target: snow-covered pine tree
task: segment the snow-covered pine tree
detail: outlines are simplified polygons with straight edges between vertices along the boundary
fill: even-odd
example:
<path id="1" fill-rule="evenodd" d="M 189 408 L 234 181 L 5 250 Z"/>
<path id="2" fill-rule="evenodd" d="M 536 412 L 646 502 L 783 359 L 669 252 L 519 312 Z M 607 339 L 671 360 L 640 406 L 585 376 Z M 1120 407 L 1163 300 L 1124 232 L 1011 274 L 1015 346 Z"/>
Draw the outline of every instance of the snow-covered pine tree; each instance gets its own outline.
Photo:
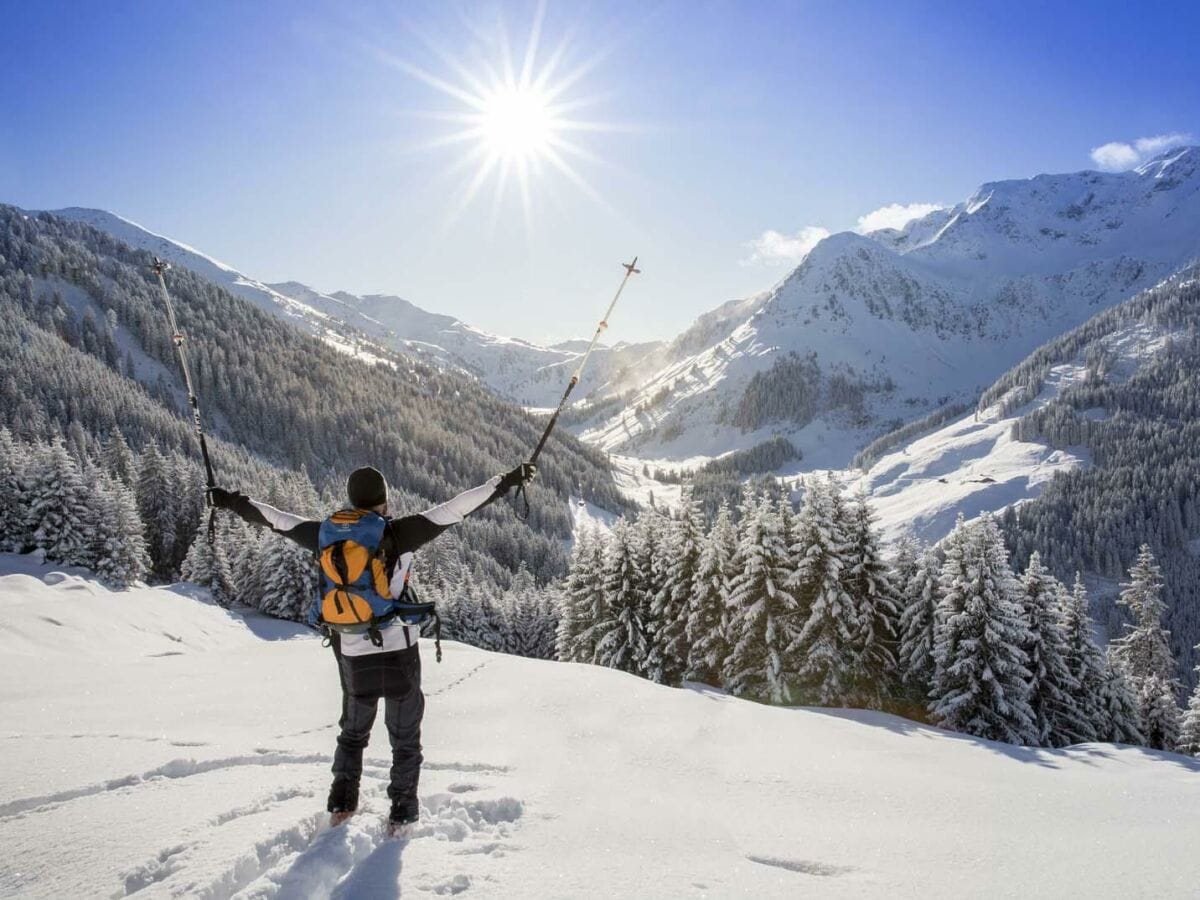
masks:
<path id="1" fill-rule="evenodd" d="M 663 632 L 665 624 L 659 615 L 659 608 L 656 600 L 666 584 L 670 549 L 667 543 L 671 533 L 671 521 L 657 508 L 652 506 L 640 514 L 635 525 L 635 555 L 641 595 L 641 620 L 646 633 L 647 647 L 641 666 L 641 675 L 657 683 L 667 683 L 669 664 L 664 655 Z"/>
<path id="2" fill-rule="evenodd" d="M 987 514 L 972 526 L 959 525 L 957 531 L 967 530 L 950 543 L 940 581 L 939 623 L 935 651 L 937 666 L 929 709 L 934 721 L 942 727 L 1012 744 L 1035 744 L 1038 737 L 1028 699 L 1029 673 L 1023 648 L 1029 641 L 1029 631 L 1021 613 L 1018 584 L 1010 567 L 1001 534 L 993 518 Z"/>
<path id="3" fill-rule="evenodd" d="M 793 703 L 793 670 L 788 649 L 798 630 L 796 601 L 789 584 L 792 573 L 785 536 L 785 526 L 769 497 L 750 494 L 743 503 L 739 540 L 730 587 L 731 651 L 727 662 L 725 682 L 733 693 L 776 703 Z"/>
<path id="4" fill-rule="evenodd" d="M 214 601 L 223 606 L 229 606 L 233 601 L 236 591 L 233 581 L 232 570 L 227 557 L 228 516 L 223 516 L 217 521 L 213 538 L 210 542 L 207 531 L 208 511 L 201 514 L 196 534 L 181 567 L 181 575 L 184 580 L 202 587 L 208 588 Z M 308 607 L 304 603 L 294 616 L 286 616 L 290 618 L 300 618 Z"/>
<path id="5" fill-rule="evenodd" d="M 496 602 L 492 600 L 491 587 L 481 586 L 471 577 L 458 595 L 458 640 L 486 650 L 503 650 L 505 626 L 503 614 L 498 610 Z"/>
<path id="6" fill-rule="evenodd" d="M 505 653 L 537 659 L 542 640 L 540 633 L 543 624 L 540 620 L 540 612 L 537 594 L 538 590 L 532 576 L 522 562 L 509 588 L 502 597 L 501 607 L 504 613 L 505 627 Z"/>
<path id="7" fill-rule="evenodd" d="M 1177 752 L 1194 756 L 1200 757 L 1200 683 L 1198 683 L 1190 698 L 1187 708 L 1183 713 L 1180 720 L 1180 727 L 1176 747 Z"/>
<path id="8" fill-rule="evenodd" d="M 1143 744 L 1138 697 L 1129 678 L 1125 674 L 1123 668 L 1106 658 L 1100 692 L 1100 700 L 1105 713 L 1104 727 L 1099 735 L 1102 740 L 1119 743 Z"/>
<path id="9" fill-rule="evenodd" d="M 691 488 L 684 488 L 680 516 L 671 529 L 664 545 L 665 579 L 655 599 L 655 618 L 661 624 L 658 643 L 663 664 L 663 684 L 679 685 L 687 674 L 690 651 L 688 626 L 701 552 L 704 541 L 702 512 Z"/>
<path id="10" fill-rule="evenodd" d="M 897 668 L 896 653 L 900 614 L 897 591 L 879 545 L 879 538 L 874 526 L 874 514 L 865 493 L 860 493 L 849 510 L 846 530 L 848 566 L 843 570 L 846 591 L 855 605 L 859 628 L 854 637 L 852 652 L 855 656 L 853 685 L 846 699 L 847 705 L 879 709 L 885 698 L 896 695 Z"/>
<path id="11" fill-rule="evenodd" d="M 1075 697 L 1080 713 L 1079 731 L 1075 733 L 1063 732 L 1061 736 L 1064 744 L 1070 744 L 1094 741 L 1107 734 L 1108 716 L 1102 696 L 1107 664 L 1102 651 L 1092 636 L 1092 621 L 1088 611 L 1087 593 L 1081 575 L 1077 572 L 1073 590 L 1069 593 L 1062 587 L 1059 594 L 1059 613 L 1063 634 L 1063 652 L 1068 672 L 1079 687 Z"/>
<path id="12" fill-rule="evenodd" d="M 145 577 L 149 570 L 150 562 L 144 536 L 144 528 L 137 510 L 136 498 L 131 488 L 125 482 L 103 472 L 93 485 L 97 492 L 96 515 L 92 523 L 90 536 L 92 565 L 98 576 L 113 587 L 125 587 Z"/>
<path id="13" fill-rule="evenodd" d="M 923 553 L 922 545 L 914 538 L 907 536 L 902 536 L 894 542 L 890 566 L 893 582 L 896 585 L 901 612 L 907 604 L 905 593 L 908 585 L 917 573 Z"/>
<path id="14" fill-rule="evenodd" d="M 27 464 L 28 451 L 14 440 L 7 427 L 0 426 L 0 552 L 21 552 L 29 542 L 28 511 L 25 489 L 25 475 Z"/>
<path id="15" fill-rule="evenodd" d="M 732 522 L 728 504 L 722 501 L 709 534 L 703 540 L 693 583 L 687 626 L 689 650 L 687 679 L 717 687 L 723 683 L 722 675 L 730 650 L 730 600 L 734 561 L 737 550 L 737 532 Z"/>
<path id="16" fill-rule="evenodd" d="M 1023 647 L 1029 672 L 1029 701 L 1040 746 L 1064 746 L 1077 742 L 1077 736 L 1088 731 L 1088 723 L 1077 701 L 1081 686 L 1071 673 L 1067 658 L 1066 634 L 1061 614 L 1061 598 L 1064 588 L 1042 565 L 1040 554 L 1036 551 L 1031 555 L 1026 571 L 1021 579 L 1021 601 L 1029 636 Z"/>
<path id="17" fill-rule="evenodd" d="M 32 464 L 27 494 L 28 508 L 27 526 L 33 548 L 43 552 L 47 560 L 70 565 L 88 565 L 91 561 L 88 527 L 95 518 L 93 496 L 84 484 L 79 465 L 67 450 L 62 438 L 57 438 L 43 450 Z"/>
<path id="18" fill-rule="evenodd" d="M 1134 621 L 1133 625 L 1127 625 L 1128 633 L 1112 642 L 1111 657 L 1124 671 L 1131 681 L 1135 692 L 1141 694 L 1141 681 L 1153 675 L 1178 688 L 1175 663 L 1169 645 L 1169 632 L 1162 627 L 1162 618 L 1167 606 L 1161 598 L 1163 583 L 1160 570 L 1148 545 L 1142 545 L 1135 564 L 1129 573 L 1131 581 L 1125 585 L 1117 602 L 1129 609 Z"/>
<path id="19" fill-rule="evenodd" d="M 900 621 L 901 638 L 898 656 L 898 665 L 903 682 L 908 688 L 912 699 L 924 706 L 933 682 L 936 666 L 934 657 L 935 629 L 939 599 L 939 579 L 943 561 L 935 547 L 924 549 L 904 589 L 904 606 Z"/>
<path id="20" fill-rule="evenodd" d="M 226 522 L 228 551 L 227 556 L 230 562 L 233 588 L 233 599 L 237 602 L 253 608 L 260 608 L 264 597 L 263 549 L 267 535 L 257 528 L 247 525 L 240 518 L 225 516 Z"/>
<path id="21" fill-rule="evenodd" d="M 590 663 L 595 661 L 596 625 L 606 618 L 602 582 L 604 558 L 604 541 L 601 535 L 586 527 L 578 535 L 572 552 L 564 594 L 564 602 L 558 637 L 558 656 L 559 660 Z"/>
<path id="22" fill-rule="evenodd" d="M 146 447 L 141 456 L 136 489 L 139 514 L 145 527 L 146 539 L 152 565 L 152 573 L 159 578 L 168 579 L 173 575 L 173 562 L 176 550 L 176 525 L 179 485 L 174 483 L 169 459 L 160 452 L 157 446 L 152 443 Z"/>
<path id="23" fill-rule="evenodd" d="M 1138 695 L 1139 718 L 1146 747 L 1174 752 L 1178 742 L 1181 713 L 1176 698 L 1176 685 L 1157 675 L 1149 675 L 1141 680 Z"/>
<path id="24" fill-rule="evenodd" d="M 276 534 L 268 534 L 264 541 L 260 561 L 262 576 L 263 594 L 258 607 L 262 612 L 279 618 L 299 621 L 303 619 L 308 607 L 316 596 L 319 588 L 318 570 L 311 554 L 291 541 Z"/>
<path id="25" fill-rule="evenodd" d="M 788 583 L 796 600 L 798 616 L 788 624 L 794 636 L 786 652 L 795 668 L 802 701 L 822 705 L 841 705 L 850 701 L 863 679 L 858 641 L 865 629 L 859 619 L 859 606 L 847 591 L 848 568 L 851 564 L 847 515 L 838 485 L 831 479 L 812 478 L 807 481 L 804 502 L 796 519 L 794 543 L 791 548 L 794 568 Z"/>
<path id="26" fill-rule="evenodd" d="M 117 479 L 130 488 L 134 488 L 137 482 L 138 474 L 138 465 L 135 457 L 122 434 L 118 431 L 114 431 L 105 443 L 100 462 L 108 474 Z"/>
<path id="27" fill-rule="evenodd" d="M 633 525 L 621 519 L 613 526 L 608 543 L 604 567 L 605 618 L 596 625 L 596 660 L 599 664 L 636 674 L 641 674 L 650 646 L 650 638 L 643 620 L 644 598 L 641 581 L 642 574 L 638 564 L 638 536 Z"/>

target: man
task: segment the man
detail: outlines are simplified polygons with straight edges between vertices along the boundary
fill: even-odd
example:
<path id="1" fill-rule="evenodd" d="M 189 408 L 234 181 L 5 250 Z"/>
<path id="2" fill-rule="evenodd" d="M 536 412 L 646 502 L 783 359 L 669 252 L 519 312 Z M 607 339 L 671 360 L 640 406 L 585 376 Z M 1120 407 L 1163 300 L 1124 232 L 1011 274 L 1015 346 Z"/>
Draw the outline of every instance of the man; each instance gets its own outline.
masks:
<path id="1" fill-rule="evenodd" d="M 342 690 L 342 714 L 332 770 L 333 778 L 327 805 L 333 827 L 341 824 L 357 811 L 363 751 L 368 742 L 381 696 L 385 702 L 385 721 L 393 753 L 388 794 L 391 804 L 388 834 L 403 835 L 419 819 L 418 786 L 421 762 L 420 727 L 424 709 L 417 628 L 393 617 L 362 633 L 329 632 L 337 661 Z M 415 551 L 464 518 L 533 478 L 537 469 L 531 464 L 523 464 L 507 474 L 492 479 L 422 513 L 395 519 L 388 518 L 388 487 L 383 475 L 372 467 L 357 468 L 347 479 L 349 505 L 356 511 L 380 514 L 384 525 L 379 545 L 391 598 L 403 596 Z M 210 492 L 214 506 L 232 511 L 249 524 L 267 527 L 317 554 L 321 549 L 322 521 L 303 519 L 237 493 L 214 487 Z M 315 601 L 309 615 L 310 624 L 317 624 L 320 616 L 319 604 Z"/>

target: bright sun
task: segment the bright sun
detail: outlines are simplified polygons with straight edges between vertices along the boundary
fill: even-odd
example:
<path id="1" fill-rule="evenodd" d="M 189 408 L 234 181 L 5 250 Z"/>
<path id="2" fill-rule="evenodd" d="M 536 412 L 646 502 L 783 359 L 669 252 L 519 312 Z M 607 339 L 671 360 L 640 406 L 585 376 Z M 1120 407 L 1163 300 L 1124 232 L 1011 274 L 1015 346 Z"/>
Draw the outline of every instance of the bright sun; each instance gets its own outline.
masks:
<path id="1" fill-rule="evenodd" d="M 527 226 L 530 222 L 534 185 L 548 174 L 557 174 L 600 204 L 607 205 L 575 167 L 579 161 L 600 162 L 573 138 L 576 133 L 616 130 L 612 124 L 579 119 L 576 114 L 591 101 L 567 96 L 585 74 L 600 61 L 600 54 L 568 70 L 564 66 L 568 48 L 565 40 L 541 60 L 538 52 L 545 6 L 540 4 L 530 31 L 523 58 L 514 61 L 502 29 L 495 61 L 469 68 L 426 36 L 418 36 L 446 67 L 446 74 L 436 74 L 393 55 L 380 53 L 382 60 L 427 84 L 457 104 L 457 108 L 423 113 L 426 118 L 455 123 L 460 127 L 429 142 L 426 148 L 442 150 L 455 145 L 466 149 L 449 167 L 450 172 L 466 174 L 461 191 L 448 213 L 448 225 L 471 204 L 489 181 L 493 184 L 493 220 L 511 185 L 517 188 Z"/>
<path id="2" fill-rule="evenodd" d="M 535 88 L 505 85 L 483 97 L 484 108 L 479 117 L 480 136 L 491 152 L 506 160 L 529 160 L 542 157 L 555 142 L 560 124 L 556 119 L 546 98 Z"/>

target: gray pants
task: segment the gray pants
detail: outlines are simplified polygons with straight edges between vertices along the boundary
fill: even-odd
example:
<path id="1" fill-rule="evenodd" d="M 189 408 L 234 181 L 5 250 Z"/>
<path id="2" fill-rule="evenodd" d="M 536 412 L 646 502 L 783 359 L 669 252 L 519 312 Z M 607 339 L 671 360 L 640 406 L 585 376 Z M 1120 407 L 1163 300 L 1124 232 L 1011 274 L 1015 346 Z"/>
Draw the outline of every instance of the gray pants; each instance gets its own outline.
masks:
<path id="1" fill-rule="evenodd" d="M 424 710 L 424 699 L 420 686 L 421 667 L 418 648 L 359 656 L 342 655 L 337 638 L 333 641 L 342 686 L 343 700 L 340 728 L 332 769 L 333 779 L 328 802 L 329 812 L 357 810 L 363 751 L 368 743 L 380 698 L 384 701 L 385 722 L 392 751 L 390 782 L 387 793 L 392 803 L 391 818 L 395 820 L 415 819 L 418 814 L 418 786 L 422 756 L 420 740 L 420 728 Z"/>

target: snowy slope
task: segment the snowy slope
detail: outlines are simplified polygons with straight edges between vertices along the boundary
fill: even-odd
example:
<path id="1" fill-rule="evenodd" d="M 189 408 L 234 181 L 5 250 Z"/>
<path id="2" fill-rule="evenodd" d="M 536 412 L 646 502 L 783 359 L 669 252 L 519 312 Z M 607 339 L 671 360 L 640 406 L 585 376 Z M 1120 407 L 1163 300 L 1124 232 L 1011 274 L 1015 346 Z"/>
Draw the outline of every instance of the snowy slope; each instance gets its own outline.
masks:
<path id="1" fill-rule="evenodd" d="M 1038 345 L 1159 280 L 1200 254 L 1200 148 L 1175 149 L 1129 173 L 1084 172 L 986 184 L 964 202 L 908 224 L 903 231 L 834 234 L 817 245 L 804 261 L 766 296 L 719 309 L 655 374 L 615 413 L 596 417 L 583 431 L 584 438 L 603 447 L 647 457 L 708 456 L 758 443 L 775 433 L 787 434 L 813 468 L 843 465 L 887 420 L 909 420 L 950 400 L 968 400 Z M 818 414 L 812 423 L 781 420 L 768 414 L 743 429 L 731 423 L 753 375 L 765 373 L 788 354 L 813 355 L 820 371 Z M 836 379 L 862 389 L 862 408 L 837 403 Z M 797 389 L 794 380 L 781 379 L 766 393 L 781 396 Z"/>
<path id="2" fill-rule="evenodd" d="M 359 296 L 345 292 L 323 293 L 299 282 L 263 283 L 194 248 L 111 213 L 96 209 L 69 208 L 52 211 L 55 215 L 89 224 L 132 246 L 145 249 L 176 265 L 192 270 L 266 310 L 285 317 L 319 335 L 341 350 L 369 355 L 374 344 L 420 358 L 427 362 L 473 375 L 501 396 L 532 407 L 555 406 L 587 342 L 575 341 L 549 347 L 487 333 L 449 316 L 428 312 L 399 297 L 388 295 Z M 588 376 L 577 389 L 578 400 L 601 388 L 618 393 L 637 383 L 627 369 L 639 360 L 662 350 L 660 342 L 600 347 L 589 362 Z"/>
<path id="3" fill-rule="evenodd" d="M 1018 389 L 1011 390 L 987 407 L 964 416 L 882 456 L 864 473 L 845 472 L 846 482 L 869 493 L 887 539 L 911 536 L 932 544 L 950 533 L 960 512 L 969 520 L 986 511 L 999 513 L 1006 508 L 1037 497 L 1046 483 L 1058 472 L 1089 464 L 1087 451 L 1082 448 L 1056 449 L 1040 442 L 1015 440 L 1011 431 L 1019 420 L 1034 410 L 1046 406 L 1066 390 L 1085 381 L 1088 375 L 1087 357 L 1102 349 L 1106 357 L 1106 380 L 1112 384 L 1125 382 L 1173 341 L 1184 341 L 1191 326 L 1181 323 L 1171 327 L 1156 325 L 1132 313 L 1127 320 L 1121 315 L 1108 327 L 1096 326 L 1098 333 L 1069 357 L 1050 366 L 1037 395 L 1016 406 L 1010 400 Z M 1108 417 L 1110 410 L 1089 410 L 1090 419 Z"/>
<path id="4" fill-rule="evenodd" d="M 387 753 L 381 722 L 367 751 L 363 814 L 339 830 L 327 831 L 322 811 L 339 702 L 333 659 L 294 627 L 229 613 L 175 588 L 110 593 L 85 578 L 3 555 L 0 580 L 0 647 L 21 676 L 0 684 L 6 765 L 0 771 L 0 894 L 27 897 L 394 897 L 402 893 L 491 897 L 1191 896 L 1200 877 L 1200 761 L 1099 743 L 1060 751 L 1024 750 L 958 736 L 882 714 L 764 707 L 705 690 L 671 690 L 607 669 L 524 660 L 448 643 L 444 664 L 425 661 L 426 722 L 421 824 L 411 842 L 381 840 Z"/>

